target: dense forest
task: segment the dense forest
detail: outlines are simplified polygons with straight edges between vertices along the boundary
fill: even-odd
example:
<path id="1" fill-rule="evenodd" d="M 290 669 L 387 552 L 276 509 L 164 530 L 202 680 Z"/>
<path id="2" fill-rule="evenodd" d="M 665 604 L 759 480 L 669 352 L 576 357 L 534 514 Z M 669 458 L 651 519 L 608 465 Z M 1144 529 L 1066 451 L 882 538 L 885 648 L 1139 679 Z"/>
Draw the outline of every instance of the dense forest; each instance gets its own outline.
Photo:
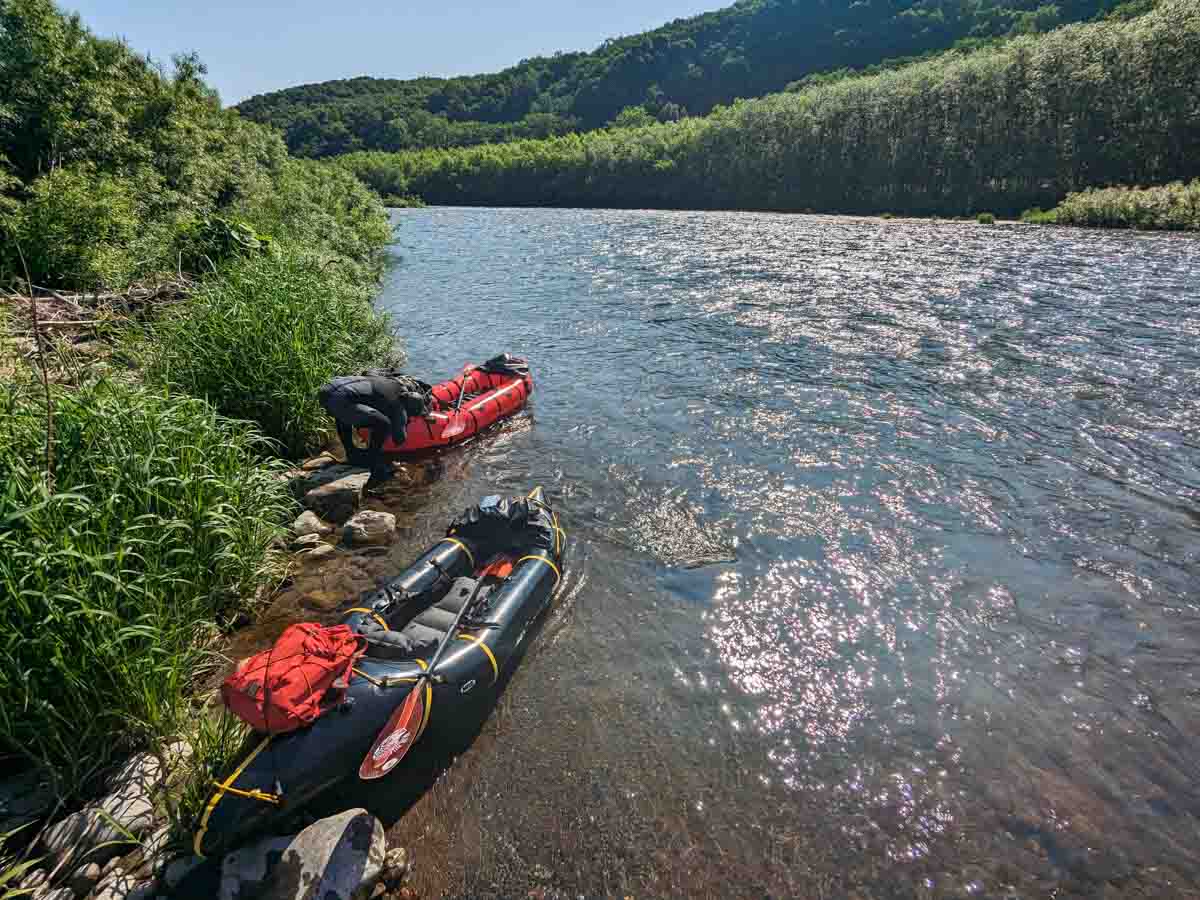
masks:
<path id="1" fill-rule="evenodd" d="M 281 129 L 292 153 L 316 158 L 353 151 L 465 146 L 550 136 L 602 127 L 612 122 L 634 125 L 706 114 L 716 106 L 777 91 L 812 74 L 841 69 L 859 69 L 958 45 L 968 48 L 1002 37 L 1047 31 L 1059 25 L 1107 14 L 1122 0 L 784 0 L 742 0 L 731 7 L 674 22 L 646 33 L 607 41 L 596 50 L 533 58 L 496 74 L 448 79 L 387 80 L 365 77 L 301 86 L 251 98 L 236 107 L 246 117 Z M 1135 6 L 1146 6 L 1154 0 L 1132 0 Z"/>
<path id="2" fill-rule="evenodd" d="M 350 154 L 339 160 L 383 195 L 414 194 L 434 203 L 687 207 L 941 214 L 961 214 L 984 210 L 1013 214 L 1034 206 L 1052 206 L 1070 192 L 1098 185 L 1153 184 L 1200 175 L 1200 6 L 1193 0 L 1170 0 L 1140 17 L 1065 27 L 1045 35 L 1024 37 L 966 55 L 954 54 L 875 75 L 848 78 L 716 109 L 709 115 L 671 123 L 472 148 Z"/>

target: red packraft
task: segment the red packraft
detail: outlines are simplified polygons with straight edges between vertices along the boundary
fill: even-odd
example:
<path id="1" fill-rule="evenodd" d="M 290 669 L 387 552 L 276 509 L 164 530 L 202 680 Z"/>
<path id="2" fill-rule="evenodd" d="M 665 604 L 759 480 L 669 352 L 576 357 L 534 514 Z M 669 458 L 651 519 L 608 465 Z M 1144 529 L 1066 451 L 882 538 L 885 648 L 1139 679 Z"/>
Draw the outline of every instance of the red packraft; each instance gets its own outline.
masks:
<path id="1" fill-rule="evenodd" d="M 327 697 L 331 690 L 340 691 L 347 687 L 352 668 L 366 646 L 346 624 L 327 628 L 310 622 L 289 626 L 271 648 L 248 659 L 221 686 L 223 702 L 233 713 L 260 732 L 275 733 L 289 732 L 310 724 L 331 707 L 334 695 Z"/>

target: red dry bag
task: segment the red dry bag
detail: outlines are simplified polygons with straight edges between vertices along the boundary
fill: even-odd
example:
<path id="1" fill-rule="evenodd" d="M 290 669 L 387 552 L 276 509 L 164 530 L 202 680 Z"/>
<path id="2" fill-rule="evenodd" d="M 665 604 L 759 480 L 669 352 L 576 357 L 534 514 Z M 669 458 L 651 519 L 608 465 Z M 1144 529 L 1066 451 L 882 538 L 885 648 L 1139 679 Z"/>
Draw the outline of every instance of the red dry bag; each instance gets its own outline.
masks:
<path id="1" fill-rule="evenodd" d="M 252 657 L 239 666 L 237 671 L 226 679 L 221 688 L 222 700 L 232 712 L 258 731 L 274 734 L 292 731 L 309 725 L 334 704 L 327 696 L 331 690 L 342 691 L 347 687 L 352 667 L 364 650 L 363 643 L 347 625 L 324 627 L 311 622 L 289 626 L 271 648 Z"/>

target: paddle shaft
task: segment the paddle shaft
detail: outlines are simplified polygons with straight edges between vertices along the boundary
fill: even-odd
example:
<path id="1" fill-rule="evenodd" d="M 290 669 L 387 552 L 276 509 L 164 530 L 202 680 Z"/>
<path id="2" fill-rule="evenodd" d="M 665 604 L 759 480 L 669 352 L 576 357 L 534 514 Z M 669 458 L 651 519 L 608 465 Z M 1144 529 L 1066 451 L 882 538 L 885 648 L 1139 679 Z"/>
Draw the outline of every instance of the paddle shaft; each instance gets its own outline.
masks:
<path id="1" fill-rule="evenodd" d="M 463 380 L 460 386 L 460 393 L 454 409 L 454 414 L 458 413 L 461 407 L 464 398 L 467 392 L 465 386 L 467 380 L 473 372 L 477 370 L 477 367 L 472 367 L 463 373 Z"/>
<path id="2" fill-rule="evenodd" d="M 439 645 L 428 665 L 427 671 L 418 681 L 417 686 L 419 687 L 424 679 L 435 679 L 434 670 L 457 631 L 462 620 L 469 609 L 474 603 L 483 585 L 482 578 L 477 584 L 470 597 L 464 602 L 457 615 L 453 624 Z"/>

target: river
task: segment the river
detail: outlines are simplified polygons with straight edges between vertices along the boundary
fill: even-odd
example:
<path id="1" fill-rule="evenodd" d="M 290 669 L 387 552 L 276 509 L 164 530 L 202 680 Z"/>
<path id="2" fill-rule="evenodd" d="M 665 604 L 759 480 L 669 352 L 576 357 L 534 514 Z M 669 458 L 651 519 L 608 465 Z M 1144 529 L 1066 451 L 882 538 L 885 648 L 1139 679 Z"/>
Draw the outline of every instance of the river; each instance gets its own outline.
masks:
<path id="1" fill-rule="evenodd" d="M 435 208 L 394 212 L 398 238 L 381 303 L 396 315 L 415 372 L 435 381 L 501 350 L 529 357 L 537 384 L 530 410 L 473 444 L 445 455 L 439 477 L 404 499 L 411 516 L 402 552 L 412 556 L 462 507 L 489 491 L 518 492 L 540 483 L 564 514 L 572 545 L 559 601 L 483 732 L 391 828 L 416 857 L 415 888 L 425 895 L 807 897 L 1179 897 L 1200 895 L 1200 448 L 1200 242 L 1191 237 L 776 214 Z"/>

